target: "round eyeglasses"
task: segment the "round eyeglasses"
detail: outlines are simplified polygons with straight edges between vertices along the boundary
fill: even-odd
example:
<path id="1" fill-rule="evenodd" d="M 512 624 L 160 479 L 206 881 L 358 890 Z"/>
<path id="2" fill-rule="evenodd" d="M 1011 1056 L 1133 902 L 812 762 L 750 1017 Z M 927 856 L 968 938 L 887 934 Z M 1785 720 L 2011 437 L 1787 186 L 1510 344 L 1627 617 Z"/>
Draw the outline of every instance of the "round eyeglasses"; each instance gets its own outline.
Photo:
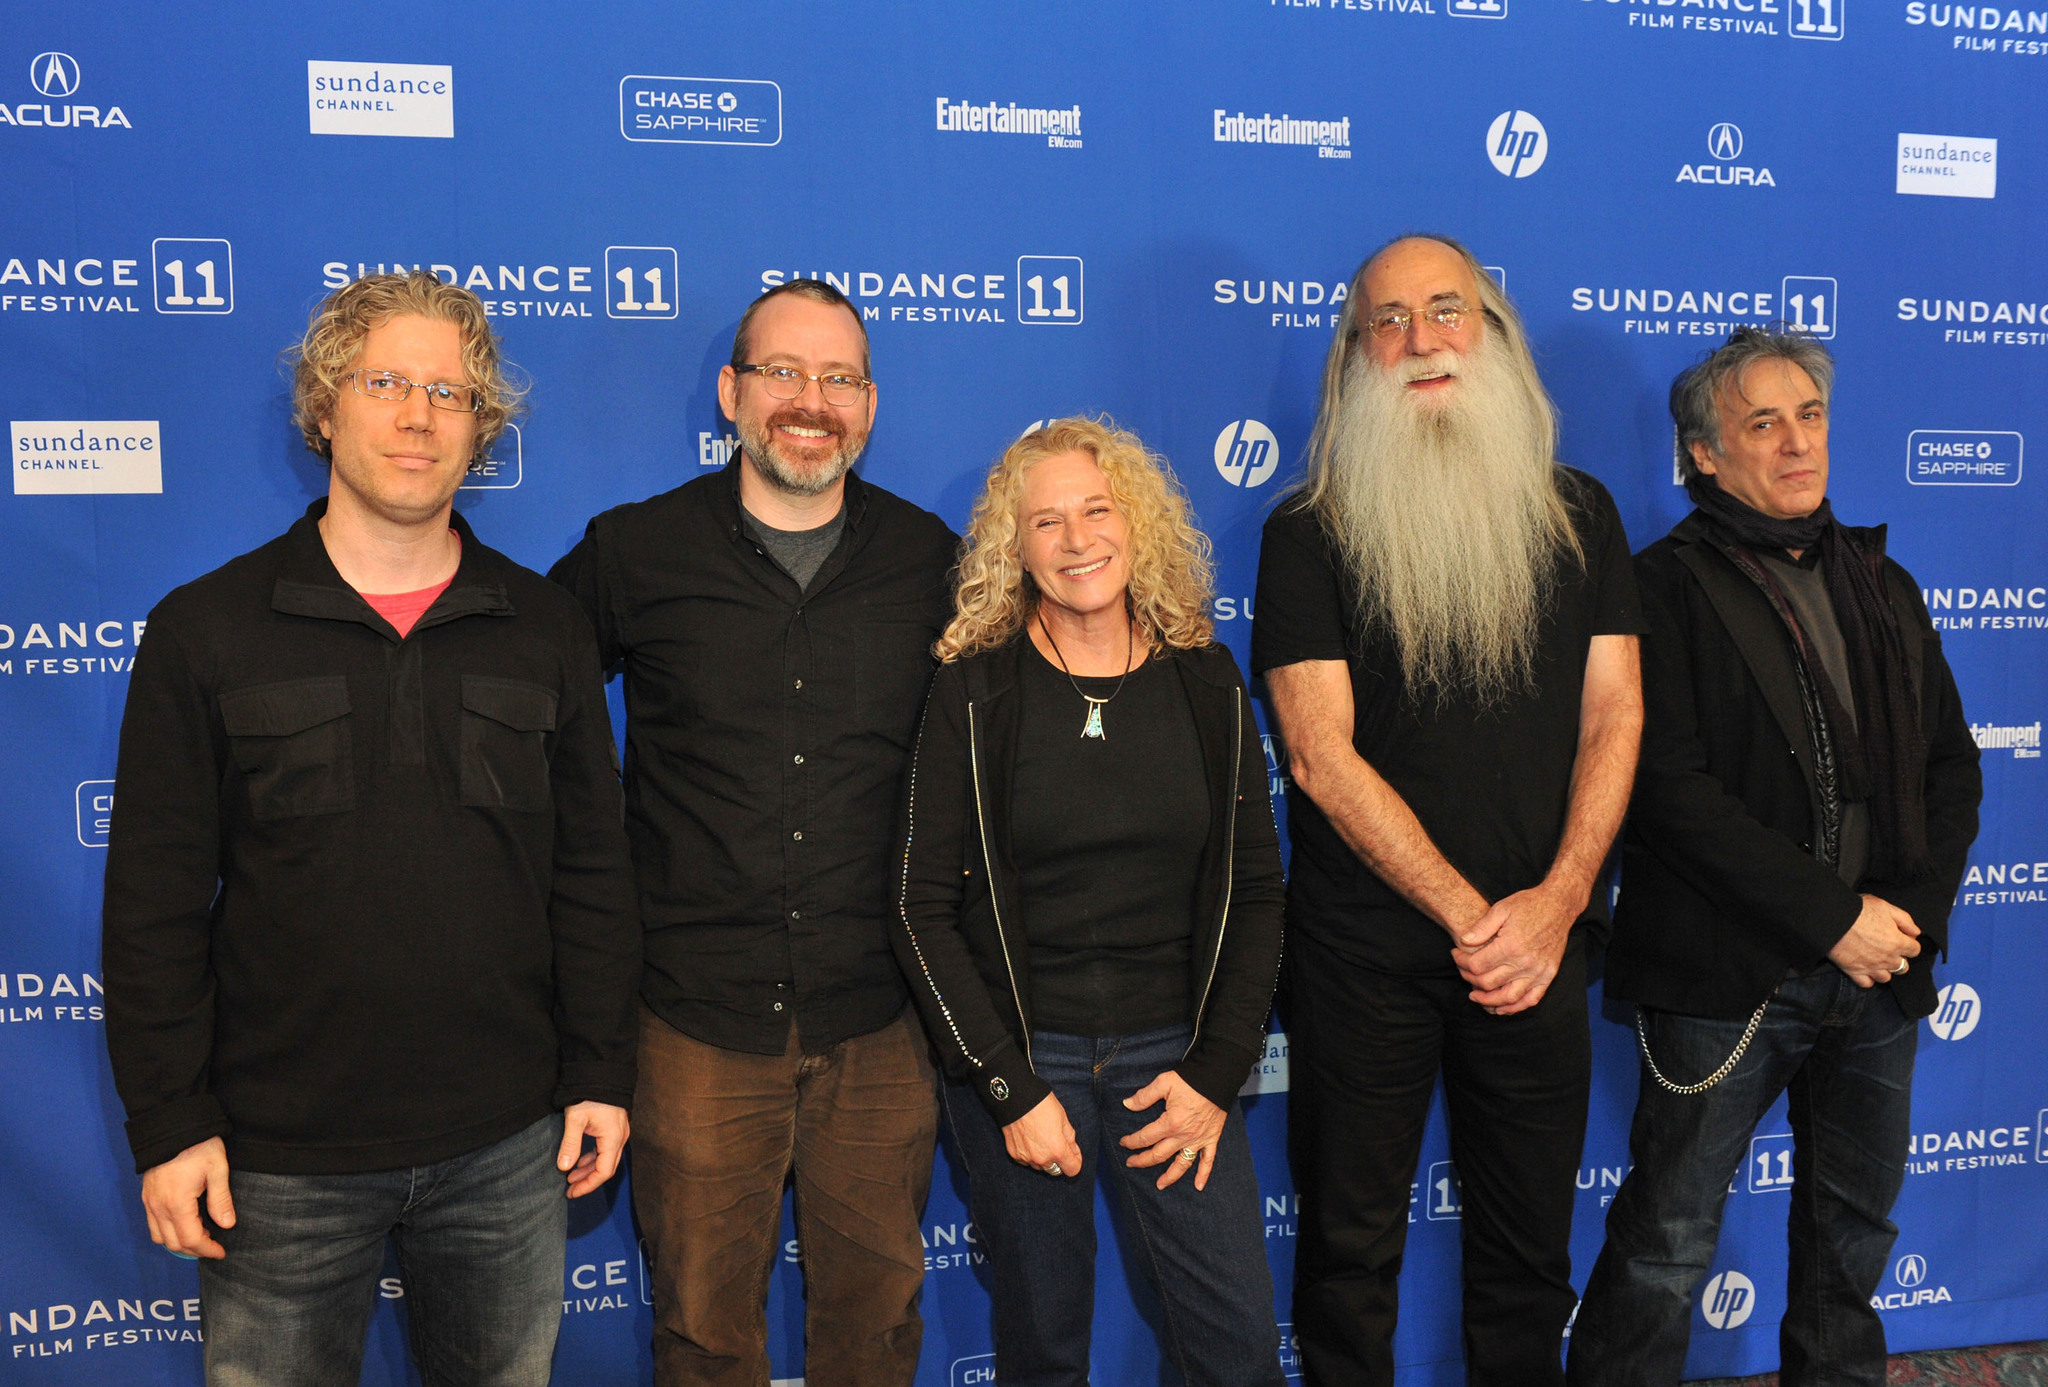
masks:
<path id="1" fill-rule="evenodd" d="M 1419 318 L 1444 334 L 1455 334 L 1461 330 L 1466 319 L 1473 311 L 1462 304 L 1449 303 L 1418 310 L 1384 310 L 1367 319 L 1367 329 L 1374 338 L 1384 339 L 1407 333 L 1412 322 Z"/>
<path id="2" fill-rule="evenodd" d="M 373 370 L 358 370 L 349 376 L 352 388 L 358 393 L 370 398 L 394 402 L 404 401 L 415 388 L 423 389 L 430 406 L 452 412 L 475 413 L 479 407 L 479 393 L 471 386 L 442 382 L 421 384 L 393 372 Z"/>
<path id="3" fill-rule="evenodd" d="M 801 397 L 810 382 L 817 382 L 824 400 L 829 405 L 843 407 L 857 404 L 873 384 L 871 379 L 845 372 L 807 373 L 792 366 L 775 364 L 747 364 L 733 367 L 736 373 L 757 372 L 771 397 L 782 400 L 795 400 Z"/>

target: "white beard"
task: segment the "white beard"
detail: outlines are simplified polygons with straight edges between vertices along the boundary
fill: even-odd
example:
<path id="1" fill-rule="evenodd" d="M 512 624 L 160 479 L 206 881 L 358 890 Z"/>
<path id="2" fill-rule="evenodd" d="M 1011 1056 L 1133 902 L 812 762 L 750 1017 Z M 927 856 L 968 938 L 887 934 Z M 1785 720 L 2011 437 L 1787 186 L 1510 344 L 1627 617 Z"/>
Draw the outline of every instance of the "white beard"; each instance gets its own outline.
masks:
<path id="1" fill-rule="evenodd" d="M 746 423 L 736 424 L 744 451 L 770 485 L 788 494 L 806 496 L 818 495 L 839 481 L 858 460 L 864 450 L 869 435 L 847 431 L 836 419 L 785 406 L 771 415 L 762 428 Z M 785 421 L 834 431 L 838 440 L 832 453 L 818 464 L 805 464 L 785 453 L 774 438 L 773 428 Z"/>
<path id="2" fill-rule="evenodd" d="M 1521 369 L 1498 334 L 1489 333 L 1475 351 L 1462 356 L 1446 351 L 1383 368 L 1362 354 L 1350 364 L 1317 497 L 1318 510 L 1357 583 L 1367 618 L 1393 640 L 1411 693 L 1418 698 L 1463 694 L 1488 704 L 1530 687 L 1538 637 L 1559 555 L 1579 548 L 1559 489 L 1550 426 L 1533 368 Z M 1406 382 L 1444 371 L 1459 377 L 1454 384 L 1423 395 Z"/>

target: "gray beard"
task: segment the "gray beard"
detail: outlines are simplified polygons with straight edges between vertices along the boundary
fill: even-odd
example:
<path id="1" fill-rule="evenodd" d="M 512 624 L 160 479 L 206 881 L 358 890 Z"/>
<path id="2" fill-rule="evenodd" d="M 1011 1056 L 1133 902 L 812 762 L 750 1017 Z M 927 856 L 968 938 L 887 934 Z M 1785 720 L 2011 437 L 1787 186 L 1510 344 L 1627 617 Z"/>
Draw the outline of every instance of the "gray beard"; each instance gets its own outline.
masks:
<path id="1" fill-rule="evenodd" d="M 1462 695 L 1490 705 L 1531 687 L 1537 644 L 1558 555 L 1578 547 L 1558 485 L 1548 421 L 1536 405 L 1541 382 L 1512 356 L 1499 336 L 1490 334 L 1473 353 L 1407 359 L 1388 369 L 1361 355 L 1349 366 L 1317 507 L 1357 586 L 1367 619 L 1392 639 L 1410 692 L 1418 699 Z M 1460 377 L 1441 401 L 1418 396 L 1406 381 L 1448 367 Z"/>
<path id="2" fill-rule="evenodd" d="M 777 423 L 791 421 L 779 410 L 762 428 L 738 424 L 743 450 L 764 479 L 784 493 L 800 496 L 815 496 L 828 490 L 842 479 L 860 457 L 867 441 L 867 434 L 838 433 L 836 449 L 822 464 L 799 463 L 783 453 L 774 440 L 772 429 Z M 806 418 L 793 420 L 809 427 L 832 427 L 832 423 Z"/>

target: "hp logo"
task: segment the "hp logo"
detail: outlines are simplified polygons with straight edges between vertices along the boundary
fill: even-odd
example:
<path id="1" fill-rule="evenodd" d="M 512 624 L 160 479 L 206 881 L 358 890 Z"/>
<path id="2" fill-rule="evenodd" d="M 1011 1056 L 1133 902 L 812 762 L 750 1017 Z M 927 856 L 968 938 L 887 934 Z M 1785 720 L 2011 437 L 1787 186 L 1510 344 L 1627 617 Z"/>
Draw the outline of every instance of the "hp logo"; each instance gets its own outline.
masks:
<path id="1" fill-rule="evenodd" d="M 1712 126 L 1709 133 L 1708 145 L 1710 153 L 1716 160 L 1727 161 L 1740 157 L 1743 147 L 1743 136 L 1740 128 L 1729 122 L 1721 122 Z"/>
<path id="2" fill-rule="evenodd" d="M 1963 983 L 1952 983 L 1940 989 L 1938 996 L 1938 1010 L 1929 1019 L 1930 1028 L 1936 1037 L 1946 1041 L 1960 1041 L 1972 1033 L 1980 1021 L 1982 1012 L 1981 1000 L 1972 987 Z"/>
<path id="3" fill-rule="evenodd" d="M 1546 129 L 1533 114 L 1518 109 L 1500 113 L 1490 125 L 1487 135 L 1487 153 L 1495 168 L 1503 175 L 1515 178 L 1527 177 L 1538 171 L 1547 157 L 1548 143 Z"/>
<path id="4" fill-rule="evenodd" d="M 1218 471 L 1229 484 L 1247 489 L 1261 485 L 1274 475 L 1280 462 L 1277 441 L 1271 430 L 1259 420 L 1246 419 L 1227 425 L 1217 437 L 1214 446 L 1214 458 Z"/>
<path id="5" fill-rule="evenodd" d="M 1731 1270 L 1716 1275 L 1708 1281 L 1702 1295 L 1701 1306 L 1703 1315 L 1710 1327 L 1719 1330 L 1739 1327 L 1749 1319 L 1755 1307 L 1755 1286 L 1743 1273 Z"/>
<path id="6" fill-rule="evenodd" d="M 1895 1278 L 1900 1286 L 1909 1289 L 1920 1285 L 1925 1279 L 1927 1270 L 1925 1259 L 1917 1254 L 1909 1254 L 1899 1259 L 1895 1267 Z"/>
<path id="7" fill-rule="evenodd" d="M 73 95 L 80 86 L 80 69 L 76 60 L 68 54 L 57 52 L 47 52 L 37 56 L 32 62 L 30 74 L 32 84 L 38 93 L 49 98 L 64 98 Z"/>

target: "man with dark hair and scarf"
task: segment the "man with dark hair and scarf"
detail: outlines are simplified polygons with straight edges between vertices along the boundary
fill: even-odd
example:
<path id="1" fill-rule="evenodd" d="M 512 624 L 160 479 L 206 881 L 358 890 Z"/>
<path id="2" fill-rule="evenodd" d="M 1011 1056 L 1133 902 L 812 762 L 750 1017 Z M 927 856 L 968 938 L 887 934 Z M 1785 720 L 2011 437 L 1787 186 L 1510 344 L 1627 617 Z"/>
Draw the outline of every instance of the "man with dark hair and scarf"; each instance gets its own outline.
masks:
<path id="1" fill-rule="evenodd" d="M 1575 1324 L 1569 1363 L 1572 1384 L 1676 1384 L 1687 1352 L 1693 1289 L 1710 1267 L 1725 1197 L 1758 1121 L 1788 1088 L 1794 1142 L 1788 1297 L 1779 1335 L 1785 1387 L 1885 1382 L 1884 1327 L 1870 1303 L 1898 1231 L 1887 1216 L 1904 1178 L 1917 1021 L 1937 1008 L 1932 966 L 1978 825 L 1979 756 L 1940 644 L 1911 575 L 1885 555 L 1885 529 L 1843 526 L 1826 501 L 1831 357 L 1808 336 L 1744 328 L 1673 384 L 1671 401 L 1693 513 L 1635 560 L 1650 632 L 1643 640 L 1645 725 L 1606 979 L 1606 995 L 1636 1003 L 1643 1076 L 1630 1138 L 1633 1168 L 1608 1211 L 1607 1236 Z"/>

